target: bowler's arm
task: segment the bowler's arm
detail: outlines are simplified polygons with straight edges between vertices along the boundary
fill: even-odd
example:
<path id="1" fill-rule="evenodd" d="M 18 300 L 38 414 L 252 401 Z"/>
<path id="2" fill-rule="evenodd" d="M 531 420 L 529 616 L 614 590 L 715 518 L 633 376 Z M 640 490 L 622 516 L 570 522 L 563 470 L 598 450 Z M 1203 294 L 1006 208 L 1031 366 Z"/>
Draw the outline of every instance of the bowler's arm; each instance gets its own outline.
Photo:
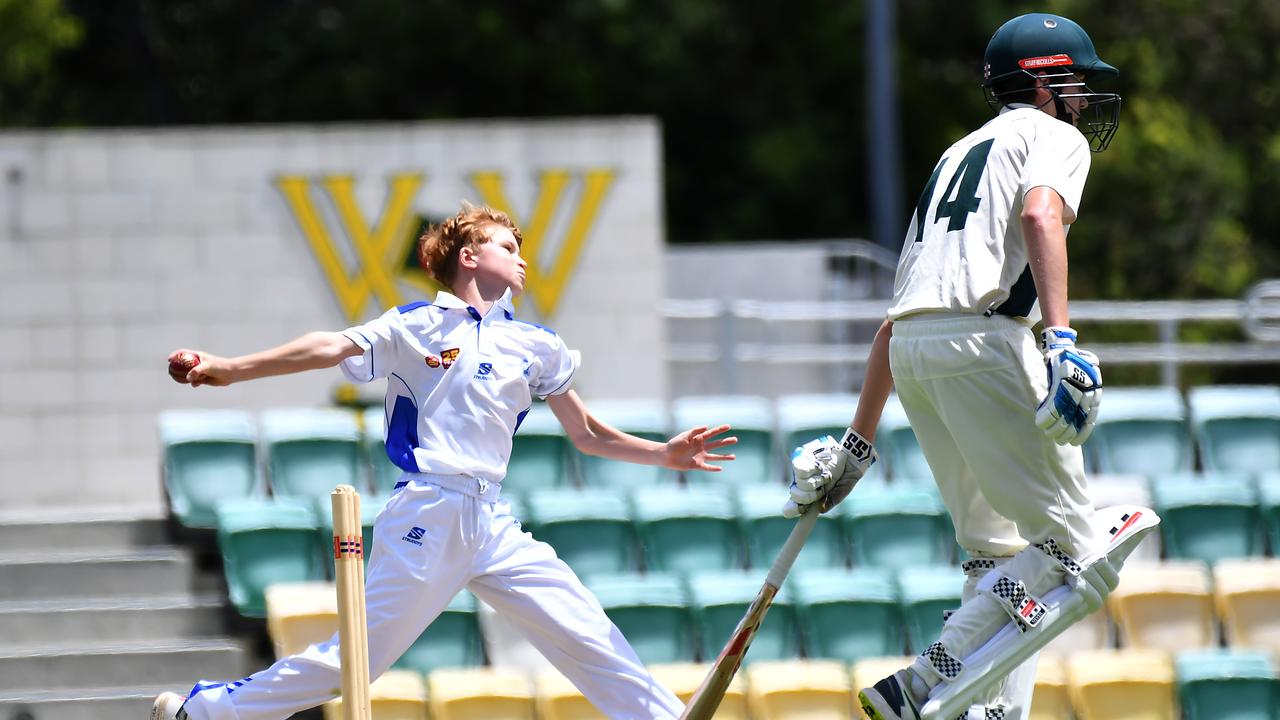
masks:
<path id="1" fill-rule="evenodd" d="M 363 350 L 341 332 L 318 331 L 308 333 L 280 346 L 259 352 L 230 358 L 221 357 L 199 350 L 177 350 L 171 357 L 181 352 L 195 352 L 201 360 L 188 375 L 188 382 L 194 386 L 205 385 L 223 386 L 238 382 L 335 366 L 345 359 L 361 355 Z"/>

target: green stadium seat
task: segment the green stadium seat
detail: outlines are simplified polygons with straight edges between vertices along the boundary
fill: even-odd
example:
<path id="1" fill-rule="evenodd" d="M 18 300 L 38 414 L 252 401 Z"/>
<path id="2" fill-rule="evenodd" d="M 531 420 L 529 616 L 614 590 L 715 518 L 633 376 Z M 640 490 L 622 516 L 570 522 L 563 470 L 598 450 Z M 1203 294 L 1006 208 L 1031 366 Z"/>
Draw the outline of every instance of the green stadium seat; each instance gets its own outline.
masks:
<path id="1" fill-rule="evenodd" d="M 1183 717 L 1187 720 L 1273 720 L 1280 705 L 1280 681 L 1270 655 L 1264 652 L 1237 650 L 1180 651 L 1175 657 L 1175 668 Z"/>
<path id="2" fill-rule="evenodd" d="M 810 570 L 796 570 L 787 582 L 798 607 L 805 643 L 807 657 L 834 659 L 849 663 L 868 658 L 902 654 L 904 642 L 898 594 L 892 571 L 878 568 L 858 568 L 851 571 L 842 569 Z"/>
<path id="3" fill-rule="evenodd" d="M 639 437 L 659 442 L 666 442 L 672 434 L 665 404 L 660 401 L 644 399 L 616 399 L 612 400 L 594 400 L 587 403 L 591 414 L 604 423 Z M 582 484 L 587 487 L 602 487 L 633 488 L 676 483 L 676 473 L 659 466 L 641 465 L 578 453 Z"/>
<path id="4" fill-rule="evenodd" d="M 374 492 L 383 495 L 389 495 L 404 471 L 395 465 L 387 455 L 385 445 L 385 411 L 382 405 L 366 409 L 362 416 L 362 444 L 371 472 L 371 485 Z"/>
<path id="5" fill-rule="evenodd" d="M 326 564 L 316 547 L 316 520 L 310 503 L 297 499 L 282 498 L 274 500 L 252 499 L 230 500 L 219 503 L 216 508 L 217 534 L 230 601 L 240 615 L 263 619 L 266 614 L 264 591 L 270 584 L 288 582 L 321 581 L 327 577 Z"/>
<path id="6" fill-rule="evenodd" d="M 944 613 L 957 609 L 960 605 L 965 576 L 962 570 L 955 566 L 919 566 L 902 568 L 897 575 L 903 620 L 909 653 L 920 653 L 939 637 L 944 621 Z"/>
<path id="7" fill-rule="evenodd" d="M 911 428 L 904 409 L 895 394 L 888 398 L 880 421 L 876 442 L 882 460 L 887 462 L 887 472 L 895 479 L 931 480 L 933 475 L 913 430 Z"/>
<path id="8" fill-rule="evenodd" d="M 163 482 L 174 518 L 183 526 L 194 528 L 212 528 L 216 526 L 215 506 L 220 501 L 237 497 L 258 497 L 264 490 L 256 459 L 256 428 L 251 413 L 231 410 L 176 410 L 159 413 L 158 427 L 163 457 Z"/>
<path id="9" fill-rule="evenodd" d="M 1176 387 L 1107 387 L 1094 430 L 1086 445 L 1086 454 L 1100 473 L 1133 474 L 1155 477 L 1170 473 L 1183 473 L 1192 469 L 1193 450 L 1187 420 L 1187 411 L 1182 396 Z"/>
<path id="10" fill-rule="evenodd" d="M 897 568 L 909 565 L 944 564 L 951 561 L 955 542 L 950 520 L 936 488 L 918 483 L 903 484 L 896 481 L 892 483 L 862 483 L 836 509 L 844 521 L 855 567 L 862 566 Z"/>
<path id="11" fill-rule="evenodd" d="M 1155 508 L 1162 518 L 1161 529 L 1163 547 L 1168 558 L 1200 560 L 1210 564 L 1220 559 L 1262 555 L 1261 518 L 1254 488 L 1248 477 L 1240 475 L 1205 474 L 1201 475 L 1172 475 L 1158 478 L 1151 484 Z"/>
<path id="12" fill-rule="evenodd" d="M 619 491 L 604 489 L 544 489 L 531 491 L 524 495 L 525 519 L 535 538 L 550 544 L 561 558 L 579 575 L 598 573 L 617 573 L 640 570 L 635 530 L 626 496 Z"/>
<path id="13" fill-rule="evenodd" d="M 784 518 L 781 514 L 782 505 L 788 497 L 786 490 L 780 486 L 768 485 L 745 485 L 737 488 L 738 513 L 742 523 L 742 532 L 746 542 L 748 567 L 769 569 L 794 527 L 797 520 Z M 848 546 L 838 512 L 829 512 L 820 518 L 795 561 L 795 568 L 844 568 L 848 563 Z"/>
<path id="14" fill-rule="evenodd" d="M 644 551 L 645 565 L 648 570 L 685 573 L 718 570 L 740 569 L 743 564 L 740 529 L 733 500 L 724 489 L 704 486 L 688 487 L 656 487 L 637 489 L 632 494 L 633 515 Z"/>
<path id="15" fill-rule="evenodd" d="M 1280 556 L 1280 472 L 1261 475 L 1258 480 L 1260 507 L 1266 532 L 1269 539 L 1272 556 Z"/>
<path id="16" fill-rule="evenodd" d="M 291 408 L 264 410 L 260 417 L 261 434 L 273 497 L 326 498 L 335 486 L 347 483 L 362 492 L 366 492 L 360 427 L 355 414 L 351 411 L 326 408 L 309 409 Z"/>
<path id="17" fill-rule="evenodd" d="M 333 518 L 331 497 L 327 496 L 311 500 L 316 520 L 316 539 L 321 557 L 330 557 L 333 551 Z M 389 497 L 384 495 L 363 494 L 360 499 L 363 547 L 367 570 L 367 559 L 372 555 L 374 524 L 377 516 Z M 333 567 L 332 563 L 328 563 L 330 571 Z"/>
<path id="18" fill-rule="evenodd" d="M 687 587 L 678 575 L 666 573 L 646 573 L 648 574 L 592 575 L 586 581 L 587 586 L 645 664 L 684 662 L 693 662 L 696 653 L 693 618 L 689 605 Z"/>
<path id="19" fill-rule="evenodd" d="M 1192 388 L 1188 394 L 1193 430 L 1199 444 L 1201 463 L 1206 471 L 1230 472 L 1256 474 L 1280 471 L 1280 386 L 1220 386 Z"/>
<path id="20" fill-rule="evenodd" d="M 731 430 L 725 434 L 737 437 L 738 444 L 724 448 L 724 452 L 735 454 L 736 460 L 722 464 L 722 472 L 686 471 L 684 476 L 687 483 L 706 483 L 717 482 L 738 485 L 753 483 L 781 483 L 774 451 L 774 417 L 771 403 L 765 397 L 745 396 L 691 396 L 677 399 L 673 404 L 674 426 L 682 431 L 695 426 L 715 427 L 724 424 L 732 425 Z"/>
<path id="21" fill-rule="evenodd" d="M 426 674 L 441 668 L 461 668 L 478 667 L 484 665 L 483 643 L 477 613 L 477 600 L 469 590 L 463 589 L 452 599 L 447 607 L 422 633 L 397 661 L 392 667 Z"/>
<path id="22" fill-rule="evenodd" d="M 562 426 L 549 407 L 544 402 L 535 402 L 523 418 L 513 438 L 513 446 L 505 481 L 511 481 L 511 486 L 526 490 L 560 487 L 571 487 L 575 485 L 571 460 L 572 447 Z"/>
<path id="23" fill-rule="evenodd" d="M 767 572 L 763 570 L 745 571 L 698 572 L 688 575 L 690 602 L 698 626 L 701 661 L 708 662 L 713 661 L 729 639 L 763 584 Z M 790 659 L 800 655 L 800 639 L 796 609 L 788 585 L 784 584 L 775 598 L 746 655 L 745 662 Z"/>

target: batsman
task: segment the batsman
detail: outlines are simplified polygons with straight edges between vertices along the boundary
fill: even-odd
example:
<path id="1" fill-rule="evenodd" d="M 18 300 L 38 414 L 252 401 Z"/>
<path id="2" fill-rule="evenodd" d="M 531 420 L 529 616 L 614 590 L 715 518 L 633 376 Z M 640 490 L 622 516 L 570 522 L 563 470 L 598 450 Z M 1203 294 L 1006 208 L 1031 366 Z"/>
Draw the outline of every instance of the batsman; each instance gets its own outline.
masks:
<path id="1" fill-rule="evenodd" d="M 955 525 L 957 542 L 968 555 L 961 607 L 945 621 L 941 634 L 911 665 L 859 692 L 861 706 L 873 720 L 1027 718 L 1038 650 L 1078 619 L 1097 609 L 1117 585 L 1124 558 L 1160 521 L 1150 509 L 1134 506 L 1096 510 L 1089 495 L 1080 446 L 1094 428 L 1103 382 L 1097 356 L 1078 347 L 1068 308 L 1066 235 L 1077 218 L 1092 152 L 1103 152 L 1117 130 L 1121 100 L 1117 94 L 1096 92 L 1089 85 L 1119 73 L 1099 57 L 1087 32 L 1066 17 L 1036 13 L 1012 18 L 997 30 L 986 48 L 983 84 L 997 116 L 947 149 L 928 178 L 909 226 L 897 270 L 893 300 L 873 348 L 868 374 L 886 363 L 892 380 L 864 386 L 862 402 L 879 409 L 891 383 L 895 387 Z M 811 442 L 795 460 L 792 500 L 798 506 L 821 501 L 823 510 L 842 499 L 875 455 L 857 421 L 842 439 Z"/>

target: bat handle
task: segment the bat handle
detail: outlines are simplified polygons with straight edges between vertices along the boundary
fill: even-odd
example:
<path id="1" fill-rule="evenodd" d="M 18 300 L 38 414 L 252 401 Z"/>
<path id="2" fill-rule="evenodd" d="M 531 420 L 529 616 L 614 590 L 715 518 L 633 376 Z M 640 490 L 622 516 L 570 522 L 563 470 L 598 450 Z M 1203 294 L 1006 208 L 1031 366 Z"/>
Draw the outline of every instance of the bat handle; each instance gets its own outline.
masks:
<path id="1" fill-rule="evenodd" d="M 786 577 L 805 543 L 820 515 L 819 511 L 815 503 L 800 517 L 773 563 L 766 578 L 766 583 L 775 588 L 779 588 Z"/>

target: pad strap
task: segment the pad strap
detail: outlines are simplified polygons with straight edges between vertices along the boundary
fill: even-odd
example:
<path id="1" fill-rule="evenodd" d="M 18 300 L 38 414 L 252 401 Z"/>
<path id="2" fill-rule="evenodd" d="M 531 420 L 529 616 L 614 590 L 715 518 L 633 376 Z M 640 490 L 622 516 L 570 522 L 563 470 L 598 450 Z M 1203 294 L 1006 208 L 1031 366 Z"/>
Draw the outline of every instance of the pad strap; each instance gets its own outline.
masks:
<path id="1" fill-rule="evenodd" d="M 980 577 L 984 575 L 989 571 L 994 569 L 997 565 L 997 561 L 990 558 L 975 558 L 966 561 L 961 564 L 962 571 L 969 577 Z"/>
<path id="2" fill-rule="evenodd" d="M 1082 571 L 1082 566 L 1078 561 L 1061 549 L 1053 538 L 1049 538 L 1042 543 L 1035 544 L 1035 547 L 1051 557 L 1061 565 L 1065 572 L 1074 577 L 1078 577 Z"/>
<path id="3" fill-rule="evenodd" d="M 963 664 L 949 652 L 941 642 L 937 641 L 930 645 L 921 655 L 928 665 L 938 676 L 941 680 L 948 681 L 955 679 L 963 669 Z"/>
<path id="4" fill-rule="evenodd" d="M 1001 573 L 991 572 L 978 583 L 977 590 L 990 596 L 1017 624 L 1020 630 L 1024 632 L 1037 626 L 1045 614 L 1046 610 L 1041 600 L 1028 593 L 1023 582 Z"/>

